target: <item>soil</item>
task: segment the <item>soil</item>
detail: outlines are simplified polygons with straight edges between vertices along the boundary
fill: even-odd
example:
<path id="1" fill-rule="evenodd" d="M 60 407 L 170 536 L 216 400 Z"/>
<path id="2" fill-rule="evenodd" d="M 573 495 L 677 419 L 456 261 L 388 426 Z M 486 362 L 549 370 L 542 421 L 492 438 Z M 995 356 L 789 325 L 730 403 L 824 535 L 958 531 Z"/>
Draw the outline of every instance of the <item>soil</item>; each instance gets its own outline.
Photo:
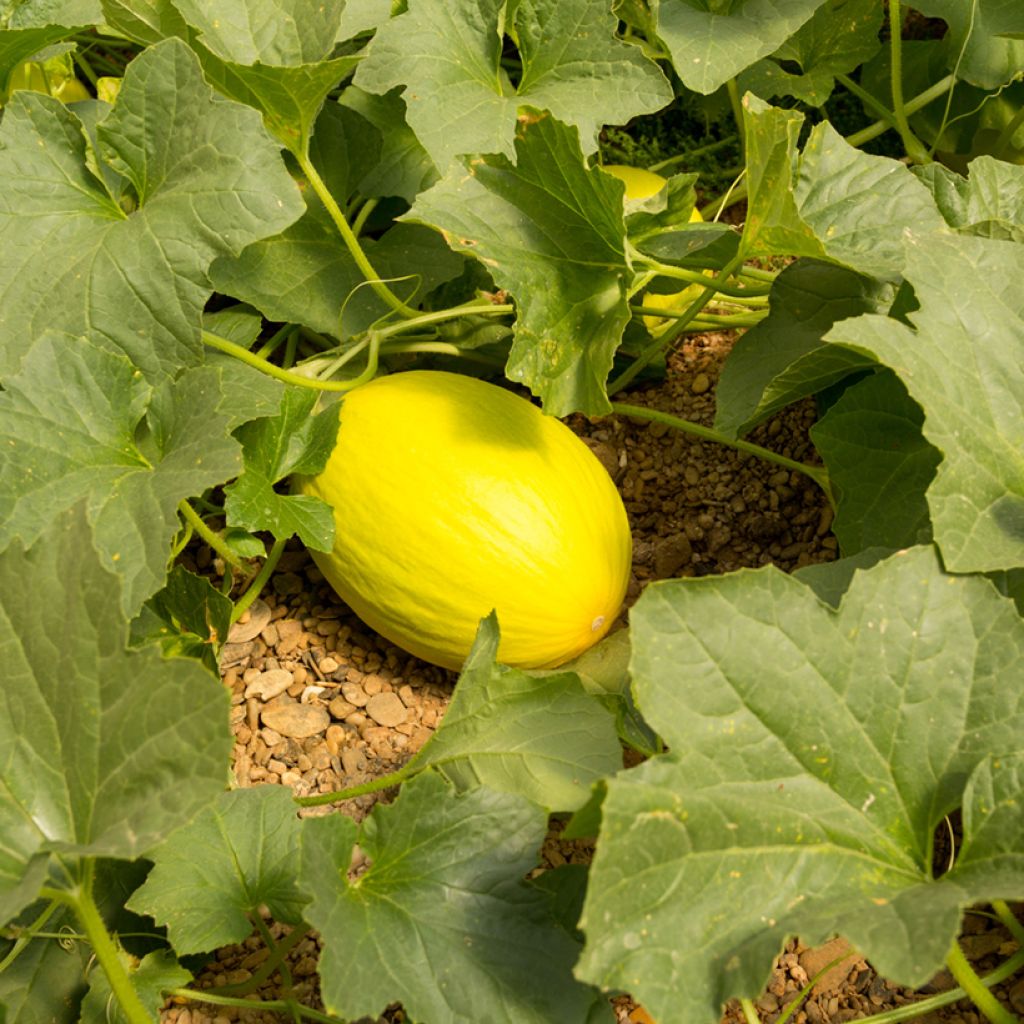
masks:
<path id="1" fill-rule="evenodd" d="M 233 770 L 238 786 L 284 784 L 301 796 L 354 786 L 395 770 L 426 742 L 443 717 L 456 675 L 416 660 L 370 631 L 337 599 L 303 549 L 287 550 L 262 599 L 236 624 L 222 653 L 222 678 L 232 694 Z M 649 580 L 679 576 L 699 576 L 772 563 L 787 571 L 836 557 L 837 544 L 830 532 L 831 510 L 811 479 L 722 446 L 702 442 L 658 424 L 616 417 L 593 422 L 575 416 L 570 424 L 590 445 L 620 487 L 634 532 L 635 559 L 627 603 L 632 603 Z M 905 1005 L 954 985 L 945 971 L 916 993 L 889 984 L 839 938 L 817 950 L 792 939 L 776 962 L 768 986 L 756 1004 L 761 1021 L 772 1024 L 825 967 L 792 1020 L 797 1024 L 839 1024 Z M 665 382 L 616 397 L 710 425 L 713 418 L 715 381 L 731 342 L 727 335 L 701 335 L 671 356 Z M 811 402 L 789 408 L 751 434 L 750 439 L 798 461 L 816 458 L 806 432 L 816 416 Z M 985 974 L 1017 949 L 1015 942 L 991 916 L 973 912 L 965 918 L 963 946 L 978 970 Z M 267 954 L 256 935 L 240 946 L 220 950 L 196 981 L 201 989 L 247 980 Z M 161 1024 L 217 1024 L 279 1020 L 276 1014 L 192 1003 L 167 1005 Z M 312 935 L 299 943 L 289 960 L 294 997 L 319 1008 L 316 972 L 318 941 Z M 592 850 L 586 842 L 561 840 L 555 825 L 542 851 L 542 867 L 588 862 Z M 919 1019 L 931 1022 L 981 1024 L 970 1004 L 959 1003 Z M 994 989 L 1005 1005 L 1024 1015 L 1024 977 L 1017 976 Z M 627 997 L 613 1001 L 619 1024 L 641 1024 L 650 1019 Z M 368 795 L 335 806 L 360 820 L 387 792 Z M 189 556 L 194 570 L 212 572 L 223 569 L 200 547 Z M 258 994 L 262 1000 L 278 997 L 281 979 L 276 974 Z M 399 1007 L 391 1007 L 377 1024 L 394 1024 L 405 1019 Z M 743 1021 L 738 1006 L 728 1006 L 722 1020 L 731 1024 Z M 268 921 L 275 938 L 287 929 Z M 332 808 L 314 808 L 303 813 L 332 813 Z"/>

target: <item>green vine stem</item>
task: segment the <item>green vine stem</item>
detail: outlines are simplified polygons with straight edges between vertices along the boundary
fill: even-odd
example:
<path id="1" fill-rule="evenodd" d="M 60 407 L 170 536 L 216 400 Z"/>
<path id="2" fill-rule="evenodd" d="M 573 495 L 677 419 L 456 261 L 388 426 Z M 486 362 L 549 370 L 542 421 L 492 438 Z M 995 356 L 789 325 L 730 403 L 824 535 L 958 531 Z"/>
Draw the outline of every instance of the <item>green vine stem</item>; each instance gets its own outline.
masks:
<path id="1" fill-rule="evenodd" d="M 670 332 L 681 333 L 701 312 L 717 291 L 721 291 L 723 285 L 729 278 L 743 263 L 743 252 L 736 255 L 714 278 L 710 279 L 700 273 L 695 272 L 696 282 L 702 288 L 701 292 L 688 308 L 686 313 L 675 321 Z M 608 394 L 613 395 L 625 388 L 656 355 L 665 346 L 664 335 L 660 334 L 638 354 L 634 361 L 607 387 Z"/>
<path id="2" fill-rule="evenodd" d="M 371 378 L 377 371 L 376 346 L 371 346 L 371 360 L 367 368 L 370 372 L 365 372 L 357 379 L 346 381 L 325 381 L 307 377 L 281 368 L 239 345 L 205 330 L 201 333 L 203 342 L 210 347 L 230 355 L 270 376 L 288 383 L 303 387 L 332 392 L 345 392 Z"/>
<path id="3" fill-rule="evenodd" d="M 270 954 L 257 971 L 247 980 L 236 984 L 219 987 L 217 991 L 219 995 L 244 997 L 255 992 L 272 976 L 294 947 L 309 933 L 303 927 L 296 927 L 278 943 L 269 943 Z"/>
<path id="4" fill-rule="evenodd" d="M 836 79 L 849 91 L 862 101 L 864 105 L 874 111 L 876 115 L 890 127 L 898 129 L 897 119 L 894 113 L 890 110 L 879 100 L 846 74 L 836 74 Z"/>
<path id="5" fill-rule="evenodd" d="M 304 807 L 317 806 L 347 800 L 381 791 L 399 785 L 424 769 L 409 761 L 405 766 L 391 773 L 350 788 L 324 793 L 293 798 L 297 804 Z"/>
<path id="6" fill-rule="evenodd" d="M 276 567 L 284 551 L 286 539 L 276 539 L 261 568 L 243 595 L 235 603 L 230 616 L 230 623 L 234 624 L 249 607 L 262 591 Z"/>
<path id="7" fill-rule="evenodd" d="M 889 0 L 888 6 L 890 38 L 891 81 L 894 114 L 897 127 L 907 154 L 914 163 L 923 164 L 932 162 L 929 153 L 910 127 L 903 95 L 902 80 L 902 26 L 903 14 L 901 0 Z"/>
<path id="8" fill-rule="evenodd" d="M 294 153 L 303 173 L 323 204 L 342 237 L 345 244 L 367 282 L 377 295 L 390 307 L 402 316 L 408 318 L 416 318 L 419 312 L 410 307 L 391 291 L 374 269 L 342 211 L 308 155 L 302 151 Z"/>
<path id="9" fill-rule="evenodd" d="M 740 158 L 744 159 L 745 149 L 745 121 L 744 110 L 738 87 L 737 78 L 731 77 L 726 84 L 733 115 L 737 127 Z"/>
<path id="10" fill-rule="evenodd" d="M 664 264 L 638 253 L 633 259 L 638 262 L 656 271 L 657 275 L 680 280 L 690 284 L 698 284 L 704 286 L 713 285 L 712 291 L 727 296 L 742 298 L 767 295 L 771 286 L 754 284 L 744 286 L 729 284 L 727 279 L 736 268 L 729 268 L 729 275 L 721 274 L 712 279 L 700 271 Z"/>
<path id="11" fill-rule="evenodd" d="M 187 500 L 182 500 L 177 508 L 186 521 L 203 540 L 227 563 L 239 569 L 244 569 L 245 565 L 231 549 L 227 546 L 222 537 L 210 528 Z"/>
<path id="12" fill-rule="evenodd" d="M 51 916 L 59 906 L 59 901 L 51 900 L 36 919 L 24 929 L 23 933 L 17 935 L 12 947 L 0 962 L 0 973 L 7 969 L 17 958 L 28 944 L 35 938 L 39 936 L 41 930 Z"/>
<path id="13" fill-rule="evenodd" d="M 738 439 L 733 439 L 717 431 L 654 409 L 617 402 L 612 402 L 612 410 L 619 415 L 662 423 L 670 427 L 705 440 L 725 445 L 791 470 L 797 471 L 813 480 L 824 492 L 834 507 L 827 470 L 821 467 L 795 461 L 761 446 Z"/>
<path id="14" fill-rule="evenodd" d="M 40 894 L 45 898 L 58 901 L 71 908 L 78 918 L 97 959 L 106 976 L 113 994 L 130 1024 L 154 1024 L 154 1018 L 143 1004 L 120 958 L 117 944 L 107 929 L 94 898 L 92 891 L 94 863 L 91 859 L 83 859 L 83 872 L 81 881 L 74 890 L 61 890 L 43 887 Z"/>
<path id="15" fill-rule="evenodd" d="M 748 998 L 741 998 L 739 1002 L 746 1024 L 760 1024 L 760 1020 L 753 1002 Z"/>
<path id="16" fill-rule="evenodd" d="M 297 1013 L 301 1016 L 322 1024 L 346 1024 L 339 1019 L 301 1004 L 293 999 L 256 1001 L 248 999 L 220 995 L 210 991 L 184 988 L 165 990 L 165 995 L 177 999 L 207 1003 L 219 1006 L 235 1007 L 247 1010 L 260 1010 L 285 1013 Z"/>
<path id="17" fill-rule="evenodd" d="M 712 313 L 703 310 L 691 321 L 689 326 L 703 329 L 751 327 L 760 322 L 768 314 L 759 315 L 755 313 L 742 313 L 734 315 L 724 315 Z M 685 313 L 686 309 L 630 304 L 631 311 L 645 315 L 651 315 L 667 319 L 680 319 Z"/>
<path id="18" fill-rule="evenodd" d="M 992 900 L 992 907 L 1000 921 L 1024 950 L 1024 923 L 1020 922 L 1004 900 Z"/>
<path id="19" fill-rule="evenodd" d="M 946 964 L 954 978 L 970 999 L 992 1024 L 1019 1024 L 1018 1018 L 1003 1007 L 982 980 L 972 968 L 958 942 L 955 940 L 946 959 Z"/>

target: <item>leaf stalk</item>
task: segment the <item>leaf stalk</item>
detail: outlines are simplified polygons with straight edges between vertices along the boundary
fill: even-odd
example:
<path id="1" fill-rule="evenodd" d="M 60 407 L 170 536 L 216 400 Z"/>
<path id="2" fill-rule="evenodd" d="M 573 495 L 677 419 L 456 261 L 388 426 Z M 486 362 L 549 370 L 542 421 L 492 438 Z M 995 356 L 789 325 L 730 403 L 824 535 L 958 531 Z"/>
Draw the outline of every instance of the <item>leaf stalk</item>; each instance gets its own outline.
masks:
<path id="1" fill-rule="evenodd" d="M 796 471 L 810 478 L 824 491 L 830 502 L 834 505 L 828 474 L 825 468 L 795 461 L 761 446 L 739 439 L 734 439 L 711 428 L 650 408 L 612 401 L 612 410 L 620 415 L 662 423 L 670 427 L 708 441 L 725 445 L 788 469 Z"/>

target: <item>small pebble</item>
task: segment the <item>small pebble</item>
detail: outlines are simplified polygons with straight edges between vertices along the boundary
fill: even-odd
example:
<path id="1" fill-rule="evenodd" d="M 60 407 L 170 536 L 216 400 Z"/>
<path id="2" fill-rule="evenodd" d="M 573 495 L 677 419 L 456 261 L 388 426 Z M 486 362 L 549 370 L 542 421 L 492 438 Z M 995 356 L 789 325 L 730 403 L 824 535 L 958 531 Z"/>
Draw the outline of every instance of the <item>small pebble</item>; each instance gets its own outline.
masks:
<path id="1" fill-rule="evenodd" d="M 370 697 L 366 705 L 366 713 L 381 726 L 393 727 L 405 722 L 408 713 L 406 708 L 397 694 L 390 692 L 383 692 Z"/>
<path id="2" fill-rule="evenodd" d="M 230 629 L 227 638 L 229 643 L 242 643 L 255 639 L 266 627 L 270 623 L 272 615 L 270 607 L 262 600 L 256 599 L 250 607 Z"/>
<path id="3" fill-rule="evenodd" d="M 277 669 L 258 673 L 247 686 L 243 695 L 247 698 L 257 696 L 264 701 L 268 701 L 278 696 L 286 690 L 293 684 L 293 678 L 291 673 L 282 669 Z"/>
<path id="4" fill-rule="evenodd" d="M 261 716 L 263 723 L 284 737 L 305 738 L 324 732 L 330 724 L 330 717 L 326 709 L 316 705 L 287 703 L 273 705 L 264 709 Z"/>

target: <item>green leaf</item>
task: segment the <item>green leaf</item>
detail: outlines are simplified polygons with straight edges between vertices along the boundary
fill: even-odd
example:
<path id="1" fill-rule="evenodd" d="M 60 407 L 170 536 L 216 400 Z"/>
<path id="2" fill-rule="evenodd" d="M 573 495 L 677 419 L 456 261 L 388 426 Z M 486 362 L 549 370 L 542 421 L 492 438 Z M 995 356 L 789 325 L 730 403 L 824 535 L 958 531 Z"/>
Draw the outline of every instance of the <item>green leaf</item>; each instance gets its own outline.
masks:
<path id="1" fill-rule="evenodd" d="M 242 442 L 244 469 L 238 479 L 225 488 L 225 508 L 228 525 L 252 531 L 268 530 L 279 540 L 296 535 L 306 546 L 321 551 L 330 551 L 334 538 L 334 521 L 332 508 L 321 499 L 313 496 L 278 493 L 273 486 L 293 474 L 315 475 L 323 470 L 336 442 L 340 404 L 335 403 L 315 413 L 321 393 L 311 389 L 291 388 L 284 393 L 280 413 L 273 417 L 256 419 L 239 428 L 234 435 Z"/>
<path id="2" fill-rule="evenodd" d="M 793 96 L 812 106 L 822 106 L 833 92 L 836 75 L 849 73 L 874 56 L 880 45 L 878 36 L 884 9 L 874 0 L 826 0 L 798 30 L 787 38 L 771 56 L 752 65 L 737 77 L 741 93 L 749 90 L 767 101 L 776 96 Z M 795 73 L 786 64 L 799 67 Z"/>
<path id="3" fill-rule="evenodd" d="M 896 549 L 932 541 L 932 531 L 925 493 L 943 456 L 922 437 L 923 414 L 919 405 L 908 396 L 906 388 L 892 372 L 882 371 L 851 385 L 811 430 L 812 439 L 828 470 L 830 483 L 839 496 L 833 530 L 844 556 L 874 547 Z"/>
<path id="4" fill-rule="evenodd" d="M 304 154 L 318 113 L 329 91 L 356 66 L 358 58 L 351 56 L 330 59 L 339 31 L 343 4 L 306 0 L 251 0 L 242 6 L 231 0 L 174 0 L 178 9 L 198 36 L 200 57 L 208 78 L 230 97 L 261 109 L 271 132 L 293 153 Z"/>
<path id="5" fill-rule="evenodd" d="M 826 120 L 812 128 L 801 154 L 795 145 L 804 119 L 802 114 L 771 107 L 749 94 L 744 98 L 748 173 L 748 212 L 742 240 L 748 254 L 784 254 L 825 258 L 882 280 L 897 280 L 903 268 L 902 232 L 909 229 L 925 233 L 945 227 L 929 192 L 903 164 L 888 158 L 868 155 L 850 146 Z"/>
<path id="6" fill-rule="evenodd" d="M 926 16 L 941 18 L 949 25 L 949 61 L 951 69 L 955 64 L 957 75 L 973 84 L 989 90 L 995 89 L 1019 75 L 1024 63 L 1024 15 L 1015 0 L 973 0 L 968 5 L 959 0 L 913 0 L 913 6 Z"/>
<path id="7" fill-rule="evenodd" d="M 812 944 L 840 932 L 885 976 L 901 984 L 919 986 L 939 969 L 957 932 L 962 908 L 973 901 L 1024 892 L 1022 856 L 1009 852 L 1009 836 L 1024 829 L 1024 794 L 1020 786 L 1024 707 L 1019 680 L 1024 666 L 1024 620 L 983 578 L 945 576 L 931 548 L 914 548 L 855 575 L 838 611 L 827 607 L 804 585 L 774 569 L 650 585 L 632 611 L 634 685 L 640 703 L 671 751 L 609 781 L 582 925 L 588 939 L 576 974 L 605 988 L 628 988 L 661 1024 L 716 1019 L 729 996 L 756 997 L 785 938 L 796 933 Z M 932 870 L 933 829 L 956 806 L 964 807 L 965 843 L 974 855 L 937 879 Z M 989 770 L 998 781 L 997 827 L 986 828 L 979 782 Z"/>
<path id="8" fill-rule="evenodd" d="M 113 30 L 145 46 L 157 43 L 167 38 L 178 37 L 185 41 L 190 41 L 191 33 L 180 13 L 170 0 L 101 0 L 105 23 Z"/>
<path id="9" fill-rule="evenodd" d="M 669 50 L 675 70 L 687 88 L 699 93 L 710 94 L 757 60 L 773 52 L 805 23 L 827 0 L 735 0 L 729 3 L 709 3 L 705 0 L 660 0 L 658 7 L 658 33 Z"/>
<path id="10" fill-rule="evenodd" d="M 741 336 L 726 360 L 716 391 L 716 429 L 732 437 L 744 436 L 755 425 L 796 400 L 817 393 L 870 363 L 863 355 L 829 346 L 823 338 L 837 322 L 868 312 L 886 313 L 896 296 L 893 286 L 837 266 L 811 259 L 801 259 L 786 267 L 775 281 L 769 298 L 770 316 Z"/>
<path id="11" fill-rule="evenodd" d="M 20 91 L 5 110 L 0 136 L 0 229 L 7 241 L 0 249 L 0 288 L 5 296 L 0 322 L 0 374 L 13 372 L 33 339 L 49 328 L 73 335 L 91 332 L 124 352 L 152 379 L 169 376 L 201 359 L 199 315 L 211 291 L 205 272 L 215 256 L 238 252 L 249 242 L 281 230 L 302 212 L 299 195 L 254 112 L 215 96 L 203 80 L 195 56 L 180 42 L 171 40 L 148 49 L 128 67 L 117 105 L 97 129 L 102 160 L 133 185 L 139 206 L 129 215 L 117 204 L 87 166 L 87 141 L 77 117 L 54 99 Z"/>
<path id="12" fill-rule="evenodd" d="M 522 796 L 552 811 L 572 811 L 589 799 L 591 784 L 621 767 L 621 752 L 611 715 L 584 690 L 577 675 L 567 672 L 540 674 L 511 669 L 496 664 L 499 634 L 495 613 L 483 620 L 472 650 L 463 669 L 451 703 L 437 731 L 406 767 L 415 770 L 435 766 L 461 790 L 483 785 L 497 791 Z"/>
<path id="13" fill-rule="evenodd" d="M 506 372 L 511 379 L 526 385 L 543 400 L 545 411 L 558 417 L 577 410 L 596 415 L 610 410 L 604 385 L 629 314 L 625 290 L 632 276 L 625 253 L 620 182 L 600 170 L 586 169 L 574 130 L 547 116 L 521 121 L 517 136 L 515 165 L 502 156 L 474 158 L 419 196 L 407 217 L 439 227 L 454 250 L 471 252 L 487 266 L 497 284 L 515 296 L 518 312 L 514 342 Z"/>
<path id="14" fill-rule="evenodd" d="M 8 682 L 0 698 L 0 918 L 7 921 L 31 901 L 52 857 L 101 856 L 134 859 L 198 812 L 225 784 L 232 741 L 227 721 L 228 693 L 209 673 L 187 660 L 166 661 L 152 648 L 126 653 L 127 630 L 121 611 L 120 586 L 96 556 L 81 506 L 57 519 L 27 552 L 17 543 L 0 556 L 0 650 Z"/>
<path id="15" fill-rule="evenodd" d="M 975 572 L 1024 566 L 1024 316 L 1024 297 L 1015 282 L 1024 274 L 1024 249 L 1019 244 L 971 236 L 907 234 L 906 278 L 914 287 L 920 308 L 909 314 L 913 329 L 894 319 L 869 315 L 836 324 L 825 340 L 854 348 L 893 368 L 924 413 L 923 436 L 944 456 L 927 494 L 935 540 L 950 572 Z"/>
<path id="16" fill-rule="evenodd" d="M 366 330 L 389 311 L 389 307 L 368 287 L 364 275 L 345 246 L 331 217 L 311 189 L 304 185 L 308 208 L 305 215 L 281 234 L 249 246 L 238 258 L 218 260 L 211 269 L 211 279 L 218 290 L 250 301 L 271 320 L 303 324 L 328 335 L 343 337 Z M 451 252 L 437 233 L 416 225 L 396 224 L 377 239 L 364 237 L 360 242 L 379 277 L 393 281 L 392 289 L 416 302 L 437 285 L 458 276 L 465 261 Z M 381 144 L 380 132 L 360 115 L 340 105 L 330 105 L 321 113 L 310 154 L 335 198 L 344 206 L 360 181 L 374 175 Z"/>
<path id="17" fill-rule="evenodd" d="M 192 980 L 192 974 L 179 965 L 173 954 L 167 950 L 158 950 L 148 954 L 138 962 L 121 950 L 119 958 L 137 994 L 154 1019 L 159 1019 L 160 1011 L 166 1001 L 164 991 L 187 986 Z M 104 971 L 96 967 L 89 974 L 89 988 L 81 1006 L 80 1024 L 129 1024 L 129 1019 L 114 995 Z"/>
<path id="18" fill-rule="evenodd" d="M 519 0 L 512 12 L 523 69 L 518 86 L 513 87 L 501 68 L 504 0 L 412 0 L 407 12 L 380 26 L 354 82 L 368 92 L 383 93 L 403 85 L 408 122 L 437 167 L 443 172 L 457 155 L 471 153 L 492 153 L 514 158 L 513 139 L 519 108 L 526 106 L 548 111 L 560 120 L 577 126 L 586 153 L 597 149 L 597 134 L 604 123 L 624 123 L 636 115 L 655 112 L 672 100 L 671 90 L 660 69 L 637 48 L 615 38 L 616 20 L 605 0 Z"/>
<path id="19" fill-rule="evenodd" d="M 32 941 L 0 974 L 0 1011 L 6 1010 L 8 1024 L 78 1024 L 79 1006 L 86 988 L 86 970 L 92 951 L 84 942 L 43 938 Z M 80 927 L 70 909 L 60 908 L 46 920 L 44 928 L 47 932 L 75 934 Z M 31 905 L 14 923 L 27 928 L 38 918 L 47 904 L 38 902 Z M 7 954 L 14 943 L 0 938 L 0 960 Z"/>
<path id="20" fill-rule="evenodd" d="M 869 568 L 896 552 L 892 549 L 880 548 L 866 548 L 854 555 L 843 557 L 833 561 L 808 565 L 795 570 L 793 576 L 808 586 L 818 597 L 824 603 L 838 608 L 857 571 Z"/>
<path id="21" fill-rule="evenodd" d="M 42 26 L 57 25 L 85 27 L 99 24 L 103 17 L 100 4 L 94 0 L 19 0 L 19 2 L 8 4 L 0 21 L 4 28 L 19 29 Z"/>
<path id="22" fill-rule="evenodd" d="M 438 173 L 431 159 L 406 121 L 406 105 L 397 88 L 379 96 L 351 85 L 341 93 L 339 104 L 357 113 L 377 128 L 382 142 L 382 147 L 377 164 L 355 184 L 362 195 L 369 197 L 399 196 L 411 204 L 419 193 L 438 180 Z"/>
<path id="23" fill-rule="evenodd" d="M 7 440 L 0 469 L 0 548 L 16 536 L 30 546 L 53 519 L 84 498 L 103 563 L 121 576 L 126 586 L 119 600 L 128 616 L 135 613 L 146 599 L 164 584 L 170 543 L 178 529 L 177 507 L 180 501 L 238 474 L 240 445 L 227 435 L 228 419 L 217 412 L 222 397 L 218 371 L 201 367 L 187 371 L 176 381 L 151 388 L 124 356 L 99 349 L 84 339 L 70 340 L 47 334 L 29 351 L 20 373 L 8 380 L 0 399 L 0 429 Z"/>
<path id="24" fill-rule="evenodd" d="M 215 588 L 206 577 L 197 576 L 177 564 L 170 572 L 165 586 L 146 602 L 140 614 L 131 623 L 131 646 L 138 647 L 151 642 L 158 642 L 165 657 L 181 656 L 200 659 L 212 673 L 217 674 L 220 648 L 227 636 L 233 604 L 230 599 Z"/>
<path id="25" fill-rule="evenodd" d="M 147 854 L 155 864 L 146 881 L 127 902 L 130 910 L 149 915 L 168 929 L 168 938 L 179 955 L 212 951 L 220 947 L 243 942 L 253 931 L 253 918 L 264 904 L 277 921 L 299 925 L 305 900 L 297 888 L 295 878 L 298 853 L 299 819 L 291 793 L 280 787 L 264 786 L 222 793 L 214 804 Z"/>
<path id="26" fill-rule="evenodd" d="M 979 156 L 970 162 L 968 179 L 934 162 L 915 171 L 931 190 L 940 211 L 950 226 L 963 233 L 1024 243 L 1024 168 L 987 156 Z"/>
<path id="27" fill-rule="evenodd" d="M 362 876 L 345 878 L 357 827 L 342 815 L 305 819 L 302 824 L 300 882 L 312 898 L 306 916 L 324 940 L 319 969 L 322 997 L 329 1012 L 348 1018 L 379 1014 L 387 1004 L 400 1000 L 412 1019 L 471 1024 L 484 1020 L 498 1024 L 553 1024 L 585 1020 L 598 995 L 571 977 L 577 946 L 565 932 L 553 926 L 551 899 L 522 879 L 533 866 L 547 826 L 544 811 L 519 797 L 480 788 L 458 795 L 432 772 L 404 785 L 394 805 L 378 804 L 358 839 L 371 864 Z M 407 951 L 396 960 L 393 950 Z"/>

